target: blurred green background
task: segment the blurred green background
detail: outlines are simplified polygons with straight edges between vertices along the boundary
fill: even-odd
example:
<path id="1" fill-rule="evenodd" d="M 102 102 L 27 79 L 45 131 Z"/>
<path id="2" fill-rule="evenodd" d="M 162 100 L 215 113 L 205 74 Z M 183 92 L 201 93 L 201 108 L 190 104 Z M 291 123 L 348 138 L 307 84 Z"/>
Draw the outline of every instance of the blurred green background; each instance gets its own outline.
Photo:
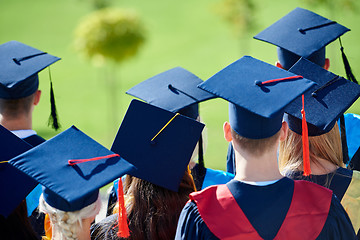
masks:
<path id="1" fill-rule="evenodd" d="M 129 103 L 133 97 L 126 95 L 125 91 L 140 82 L 161 72 L 180 65 L 205 80 L 243 55 L 250 55 L 272 64 L 276 61 L 276 48 L 269 44 L 252 39 L 252 36 L 283 16 L 297 6 L 309 9 L 346 26 L 352 30 L 341 38 L 354 73 L 360 81 L 360 46 L 359 42 L 360 32 L 359 2 L 347 0 L 297 1 L 275 0 L 271 1 L 255 0 L 250 11 L 244 10 L 249 14 L 245 19 L 249 20 L 250 25 L 234 26 L 225 21 L 218 13 L 222 0 L 202 0 L 164 1 L 156 0 L 106 1 L 111 7 L 130 8 L 138 12 L 145 27 L 146 41 L 136 56 L 119 64 L 111 64 L 101 67 L 97 67 L 76 52 L 73 45 L 75 29 L 84 17 L 94 11 L 94 0 L 31 0 L 0 0 L 0 44 L 12 40 L 16 40 L 63 58 L 51 67 L 51 71 L 58 111 L 63 131 L 73 124 L 107 147 L 110 147 Z M 222 133 L 222 125 L 227 119 L 227 103 L 220 99 L 214 99 L 201 104 L 200 110 L 203 122 L 207 125 L 207 146 L 205 155 L 206 167 L 225 169 L 227 146 Z M 48 139 L 57 133 L 46 125 L 50 111 L 48 70 L 44 70 L 40 75 L 41 103 L 35 108 L 33 128 L 41 135 Z M 345 75 L 341 59 L 339 41 L 334 41 L 327 49 L 327 54 L 331 61 L 331 70 L 340 75 Z M 117 84 L 116 89 L 118 94 L 116 111 L 111 111 L 111 105 L 105 79 L 108 74 L 115 74 Z M 360 106 L 358 102 L 350 108 L 349 112 L 360 113 Z M 240 34 L 235 32 L 235 28 L 241 29 Z"/>

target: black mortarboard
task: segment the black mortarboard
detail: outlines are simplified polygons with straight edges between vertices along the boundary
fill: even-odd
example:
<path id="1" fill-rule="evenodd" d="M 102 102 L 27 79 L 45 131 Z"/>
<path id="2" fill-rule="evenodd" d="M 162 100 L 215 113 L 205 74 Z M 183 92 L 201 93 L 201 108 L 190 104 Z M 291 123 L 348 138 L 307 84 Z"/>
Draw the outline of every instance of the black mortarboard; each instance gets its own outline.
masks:
<path id="1" fill-rule="evenodd" d="M 140 83 L 127 91 L 126 93 L 141 99 L 150 104 L 167 110 L 173 112 L 178 112 L 186 116 L 196 119 L 198 115 L 198 103 L 215 97 L 214 96 L 198 88 L 197 85 L 203 82 L 202 80 L 192 73 L 180 67 L 176 67 L 167 71 L 163 72 Z"/>
<path id="2" fill-rule="evenodd" d="M 289 69 L 300 57 L 304 57 L 317 64 L 324 67 L 325 59 L 325 46 L 332 42 L 349 30 L 349 29 L 341 25 L 336 22 L 323 17 L 313 12 L 298 7 L 258 34 L 253 38 L 264 41 L 278 46 L 278 57 L 280 62 L 285 69 Z"/>
<path id="3" fill-rule="evenodd" d="M 37 73 L 61 59 L 60 58 L 16 41 L 11 41 L 0 45 L 0 98 L 9 99 L 17 99 L 29 96 L 35 92 L 38 88 L 39 82 Z M 57 120 L 55 103 L 51 80 L 50 78 L 51 110 L 51 115 L 54 128 L 58 130 L 59 126 Z"/>
<path id="4" fill-rule="evenodd" d="M 304 101 L 306 113 L 306 121 L 308 124 L 308 136 L 317 136 L 329 132 L 333 127 L 335 123 L 339 118 L 357 99 L 360 95 L 360 86 L 328 71 L 317 65 L 303 58 L 301 58 L 289 71 L 303 76 L 316 82 L 317 84 L 307 91 L 304 95 Z M 301 121 L 302 117 L 300 111 L 302 107 L 302 101 L 299 97 L 287 107 L 285 111 L 286 111 L 285 119 L 288 123 L 290 129 L 299 134 L 302 134 L 302 125 Z"/>
<path id="5" fill-rule="evenodd" d="M 72 127 L 32 149 L 16 157 L 8 162 L 43 185 L 43 195 L 45 200 L 50 206 L 63 211 L 77 211 L 95 202 L 98 196 L 98 189 L 134 169 L 134 166 L 101 145 L 73 126 Z M 73 161 L 77 165 L 70 165 Z"/>
<path id="6" fill-rule="evenodd" d="M 241 136 L 253 139 L 260 139 L 272 136 L 280 130 L 285 107 L 297 97 L 311 87 L 314 83 L 311 81 L 256 59 L 249 56 L 244 56 L 220 71 L 203 83 L 198 86 L 209 92 L 230 102 L 229 107 L 229 121 L 232 128 Z"/>
<path id="7" fill-rule="evenodd" d="M 135 166 L 137 170 L 129 174 L 173 191 L 177 191 L 197 142 L 204 126 L 203 124 L 192 119 L 151 105 L 137 100 L 132 100 L 114 141 L 111 150 L 119 154 Z"/>
<path id="8" fill-rule="evenodd" d="M 2 195 L 0 198 L 0 214 L 6 217 L 11 214 L 14 209 L 20 204 L 33 189 L 38 183 L 22 172 L 10 165 L 7 161 L 20 154 L 32 148 L 30 145 L 0 125 L 0 187 Z"/>

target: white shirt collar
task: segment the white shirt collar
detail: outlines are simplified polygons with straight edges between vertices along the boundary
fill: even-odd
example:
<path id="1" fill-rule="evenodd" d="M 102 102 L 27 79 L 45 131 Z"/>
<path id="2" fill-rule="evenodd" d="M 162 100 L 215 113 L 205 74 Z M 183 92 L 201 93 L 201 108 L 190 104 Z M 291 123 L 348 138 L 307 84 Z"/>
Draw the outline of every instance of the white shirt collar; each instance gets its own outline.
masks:
<path id="1" fill-rule="evenodd" d="M 265 186 L 273 184 L 280 180 L 281 179 L 276 179 L 278 180 L 264 181 L 257 182 L 251 181 L 240 181 L 242 182 L 250 185 L 261 186 Z"/>
<path id="2" fill-rule="evenodd" d="M 38 134 L 33 130 L 31 129 L 28 129 L 24 130 L 18 130 L 10 131 L 18 137 L 22 139 L 26 138 L 30 136 Z"/>

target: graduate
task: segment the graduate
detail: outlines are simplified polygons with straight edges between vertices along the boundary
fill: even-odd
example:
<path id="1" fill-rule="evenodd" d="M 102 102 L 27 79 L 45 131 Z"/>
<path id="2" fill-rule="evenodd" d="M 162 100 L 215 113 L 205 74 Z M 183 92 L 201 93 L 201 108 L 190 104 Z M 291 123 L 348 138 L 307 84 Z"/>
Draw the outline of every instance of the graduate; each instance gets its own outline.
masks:
<path id="1" fill-rule="evenodd" d="M 22 140 L 2 126 L 0 124 L 0 189 L 1 193 L 0 204 L 0 231 L 2 239 L 13 240 L 23 239 L 24 240 L 33 240 L 40 239 L 32 227 L 27 214 L 26 197 L 36 186 L 37 182 L 8 163 L 8 160 L 32 148 L 32 146 Z"/>
<path id="2" fill-rule="evenodd" d="M 134 170 L 134 166 L 126 161 L 118 155 L 107 149 L 89 137 L 74 126 L 73 126 L 42 144 L 10 160 L 9 163 L 39 183 L 43 186 L 42 193 L 40 200 L 40 210 L 48 215 L 49 222 L 45 223 L 46 229 L 46 239 L 52 240 L 63 239 L 90 240 L 90 226 L 101 207 L 99 188 L 119 177 Z M 125 221 L 119 221 L 122 226 L 119 230 L 119 236 L 128 236 L 129 233 L 127 228 L 126 217 L 120 217 Z"/>
<path id="3" fill-rule="evenodd" d="M 38 73 L 56 62 L 60 60 L 60 58 L 17 41 L 10 41 L 0 45 L 0 124 L 31 145 L 36 146 L 44 142 L 46 140 L 40 136 L 32 129 L 33 119 L 33 112 L 35 108 L 39 103 L 41 98 L 41 91 L 39 88 L 39 78 Z M 43 220 L 44 215 L 40 214 L 35 210 L 38 205 L 39 199 L 41 192 L 41 186 L 37 186 L 27 197 L 27 201 L 28 215 L 31 215 L 31 222 L 36 231 L 38 232 L 39 236 L 43 234 Z M 59 124 L 56 111 L 55 101 L 50 74 L 50 90 L 51 114 L 49 118 L 49 124 L 51 123 L 54 129 L 59 129 Z"/>
<path id="4" fill-rule="evenodd" d="M 345 68 L 348 81 L 357 82 L 351 71 L 351 69 L 343 48 L 340 37 L 351 30 L 336 22 L 321 16 L 315 13 L 305 9 L 297 7 L 286 15 L 256 35 L 254 38 L 277 46 L 277 54 L 278 60 L 275 66 L 288 70 L 302 57 L 326 69 L 330 68 L 330 59 L 326 57 L 326 46 L 339 38 L 340 47 Z M 233 150 L 229 144 L 227 161 L 228 172 L 234 172 L 233 161 Z M 342 137 L 344 152 L 344 162 L 348 163 L 346 139 L 345 135 L 345 123 L 342 118 Z"/>
<path id="5" fill-rule="evenodd" d="M 174 239 L 178 218 L 182 209 L 189 198 L 189 194 L 195 191 L 195 186 L 187 166 L 204 126 L 202 123 L 134 99 L 130 105 L 117 134 L 111 149 L 122 156 L 138 169 L 128 174 L 124 183 L 126 208 L 129 223 L 130 235 L 128 239 Z M 117 218 L 115 213 L 92 226 L 92 239 L 118 239 L 116 233 Z"/>
<path id="6" fill-rule="evenodd" d="M 219 72 L 203 83 L 199 87 L 229 101 L 229 122 L 224 123 L 224 135 L 226 140 L 232 143 L 235 151 L 236 171 L 235 179 L 224 185 L 213 186 L 190 195 L 191 200 L 184 208 L 180 216 L 175 239 L 354 239 L 355 234 L 350 221 L 346 213 L 340 203 L 330 190 L 307 181 L 295 181 L 282 176 L 279 171 L 277 161 L 277 152 L 279 141 L 284 141 L 288 130 L 287 123 L 282 121 L 285 107 L 316 83 L 248 56 L 244 56 Z M 241 88 L 242 94 L 237 94 Z"/>
<path id="7" fill-rule="evenodd" d="M 203 82 L 199 77 L 185 69 L 180 67 L 176 67 L 161 73 L 142 82 L 127 91 L 127 94 L 137 97 L 151 104 L 173 112 L 178 112 L 183 115 L 194 119 L 201 122 L 201 117 L 199 111 L 199 103 L 216 97 L 215 96 L 196 87 Z M 232 179 L 234 175 L 220 170 L 216 170 L 205 167 L 204 158 L 204 153 L 206 142 L 204 136 L 206 134 L 202 134 L 199 139 L 199 141 L 190 163 L 191 172 L 194 179 L 197 190 L 200 190 L 210 185 L 226 183 Z M 194 163 L 197 156 L 198 158 L 198 163 Z"/>
<path id="8" fill-rule="evenodd" d="M 36 134 L 32 127 L 32 116 L 34 108 L 39 103 L 41 95 L 41 90 L 39 90 L 39 80 L 38 73 L 56 62 L 60 60 L 60 58 L 17 41 L 10 41 L 0 45 L 0 98 L 0 123 L 19 137 L 23 139 L 31 145 L 36 146 L 45 141 L 43 138 Z M 53 128 L 57 130 L 60 126 L 57 117 L 55 102 L 51 79 L 50 77 L 51 113 L 49 120 L 49 124 L 51 123 Z"/>
<path id="9" fill-rule="evenodd" d="M 302 101 L 299 97 L 285 109 L 286 113 L 284 117 L 290 128 L 287 138 L 280 144 L 279 157 L 279 162 L 281 173 L 294 179 L 303 179 L 317 183 L 332 190 L 340 201 L 347 212 L 353 224 L 355 230 L 359 236 L 360 220 L 359 210 L 360 204 L 360 172 L 347 169 L 344 167 L 339 129 L 337 125 L 337 119 L 360 97 L 360 86 L 328 71 L 313 63 L 305 59 L 301 58 L 289 71 L 303 76 L 314 81 L 318 84 L 304 94 L 307 128 L 308 128 L 311 174 L 305 177 L 303 174 L 305 158 L 302 153 L 303 149 L 301 141 L 302 137 L 302 125 L 301 114 L 299 110 L 302 106 Z"/>

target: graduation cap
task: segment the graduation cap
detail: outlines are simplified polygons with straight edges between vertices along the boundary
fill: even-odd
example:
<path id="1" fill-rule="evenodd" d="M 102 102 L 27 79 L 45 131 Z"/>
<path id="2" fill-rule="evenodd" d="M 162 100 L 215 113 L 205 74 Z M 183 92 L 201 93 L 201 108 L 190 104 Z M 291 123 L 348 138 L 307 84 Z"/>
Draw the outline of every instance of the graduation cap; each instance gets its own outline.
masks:
<path id="1" fill-rule="evenodd" d="M 192 119 L 151 105 L 137 100 L 132 100 L 114 141 L 111 150 L 119 154 L 136 167 L 137 169 L 129 174 L 136 177 L 173 191 L 177 191 L 197 142 L 204 126 L 205 125 Z"/>
<path id="2" fill-rule="evenodd" d="M 115 154 L 98 143 L 73 126 L 49 140 L 16 157 L 9 161 L 10 164 L 28 175 L 38 182 L 43 185 L 43 195 L 45 200 L 50 206 L 63 211 L 77 211 L 95 202 L 98 196 L 98 189 L 135 168 L 129 163 L 117 154 Z"/>
<path id="3" fill-rule="evenodd" d="M 360 95 L 360 86 L 344 78 L 334 74 L 307 60 L 302 57 L 289 71 L 293 73 L 301 75 L 318 83 L 304 94 L 304 99 L 307 117 L 306 120 L 308 127 L 308 132 L 309 136 L 318 136 L 328 132 L 334 127 L 335 123 L 344 112 L 357 100 Z M 299 134 L 302 134 L 301 119 L 301 115 L 299 111 L 301 108 L 301 99 L 299 98 L 291 103 L 285 110 L 287 114 L 284 117 L 288 123 L 291 130 Z"/>
<path id="4" fill-rule="evenodd" d="M 232 128 L 241 136 L 252 139 L 259 139 L 271 137 L 280 130 L 285 107 L 314 84 L 312 81 L 256 59 L 249 56 L 244 56 L 220 71 L 203 83 L 199 85 L 199 87 L 217 96 L 229 101 L 229 121 Z"/>
<path id="5" fill-rule="evenodd" d="M 7 161 L 20 154 L 27 151 L 33 147 L 0 125 L 0 189 L 1 193 L 0 204 L 0 215 L 8 217 L 13 211 L 37 185 L 37 182 L 27 175 L 10 165 Z"/>
<path id="6" fill-rule="evenodd" d="M 32 95 L 38 88 L 39 82 L 37 73 L 61 59 L 60 58 L 16 41 L 11 41 L 0 45 L 0 98 L 7 99 L 19 99 Z M 53 125 L 56 130 L 60 127 L 57 119 L 54 95 L 53 91 L 51 77 L 50 79 L 50 90 L 51 112 L 51 117 L 49 120 Z"/>
<path id="7" fill-rule="evenodd" d="M 300 57 L 306 58 L 313 62 L 319 64 L 322 68 L 325 63 L 325 47 L 345 33 L 351 30 L 333 21 L 328 19 L 308 10 L 298 7 L 276 22 L 255 36 L 253 38 L 264 41 L 278 46 L 278 58 L 280 62 L 285 69 L 289 69 Z"/>
<path id="8" fill-rule="evenodd" d="M 167 110 L 173 112 L 178 112 L 186 116 L 196 119 L 198 116 L 198 103 L 215 97 L 214 96 L 198 88 L 197 85 L 203 82 L 202 80 L 192 73 L 180 67 L 176 67 L 167 71 L 163 72 L 140 83 L 127 91 L 126 93 L 133 96 L 141 99 L 150 104 Z"/>

